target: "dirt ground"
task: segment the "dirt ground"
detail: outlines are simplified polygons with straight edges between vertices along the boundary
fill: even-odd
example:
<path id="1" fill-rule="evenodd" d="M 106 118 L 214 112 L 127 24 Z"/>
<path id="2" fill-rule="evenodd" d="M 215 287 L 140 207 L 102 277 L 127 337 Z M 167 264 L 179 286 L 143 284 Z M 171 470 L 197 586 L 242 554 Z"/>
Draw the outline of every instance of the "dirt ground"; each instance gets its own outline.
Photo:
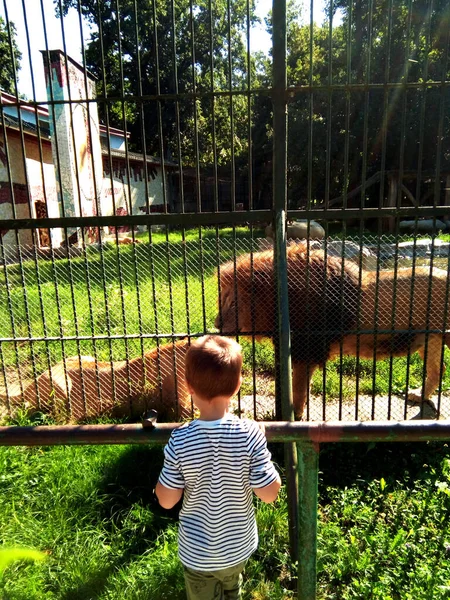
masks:
<path id="1" fill-rule="evenodd" d="M 391 395 L 391 398 L 383 396 L 359 396 L 358 402 L 343 401 L 340 405 L 339 400 L 327 399 L 324 408 L 322 398 L 318 396 L 310 396 L 309 405 L 305 410 L 304 421 L 332 421 L 339 420 L 349 422 L 377 420 L 375 421 L 387 420 L 438 419 L 442 420 L 450 418 L 450 395 L 442 393 L 440 398 L 436 395 L 428 402 L 422 405 L 418 404 L 405 403 L 404 397 Z M 259 420 L 269 420 L 274 418 L 275 410 L 275 399 L 273 395 L 269 396 L 259 395 L 243 395 L 240 399 L 240 406 L 243 416 L 253 417 L 255 405 L 256 407 L 256 415 Z M 235 413 L 239 411 L 238 401 L 233 402 L 232 409 Z"/>

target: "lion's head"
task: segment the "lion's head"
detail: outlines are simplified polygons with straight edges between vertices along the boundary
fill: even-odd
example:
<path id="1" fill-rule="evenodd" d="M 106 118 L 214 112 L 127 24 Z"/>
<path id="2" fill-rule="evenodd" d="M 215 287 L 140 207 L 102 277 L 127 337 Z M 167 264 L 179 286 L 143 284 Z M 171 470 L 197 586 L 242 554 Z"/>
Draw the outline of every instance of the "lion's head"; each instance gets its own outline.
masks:
<path id="1" fill-rule="evenodd" d="M 272 250 L 253 254 L 242 255 L 235 261 L 230 261 L 220 267 L 218 313 L 214 325 L 225 334 L 244 333 L 269 336 L 273 334 L 274 328 L 274 296 L 273 273 L 273 255 Z"/>

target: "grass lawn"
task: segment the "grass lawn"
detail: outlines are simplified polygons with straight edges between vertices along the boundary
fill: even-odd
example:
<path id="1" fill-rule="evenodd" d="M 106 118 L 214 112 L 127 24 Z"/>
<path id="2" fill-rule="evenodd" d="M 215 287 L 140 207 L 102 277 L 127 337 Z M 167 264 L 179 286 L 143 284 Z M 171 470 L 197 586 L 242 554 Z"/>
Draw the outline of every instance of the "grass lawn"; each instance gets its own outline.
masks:
<path id="1" fill-rule="evenodd" d="M 177 509 L 165 512 L 156 503 L 151 493 L 162 463 L 162 448 L 133 446 L 67 447 L 47 448 L 0 448 L 0 528 L 3 547 L 12 545 L 37 549 L 46 553 L 47 560 L 37 563 L 17 562 L 8 567 L 0 581 L 0 597 L 4 600 L 175 600 L 184 598 L 182 569 L 177 557 Z M 320 461 L 319 512 L 318 600 L 374 599 L 379 600 L 445 600 L 450 595 L 450 452 L 447 444 L 430 443 L 400 444 L 331 444 L 322 446 Z M 259 548 L 248 563 L 245 576 L 244 600 L 281 600 L 295 597 L 295 570 L 289 559 L 287 514 L 284 487 L 275 505 L 265 505 L 255 500 L 260 534 Z M 274 444 L 270 450 L 283 473 L 282 446 Z"/>

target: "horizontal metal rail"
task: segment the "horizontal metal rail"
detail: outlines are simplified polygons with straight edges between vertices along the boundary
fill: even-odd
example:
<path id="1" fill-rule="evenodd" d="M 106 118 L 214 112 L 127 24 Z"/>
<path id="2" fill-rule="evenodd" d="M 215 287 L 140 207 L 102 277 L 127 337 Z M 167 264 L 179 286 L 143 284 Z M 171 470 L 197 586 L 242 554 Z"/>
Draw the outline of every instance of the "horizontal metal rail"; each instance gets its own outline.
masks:
<path id="1" fill-rule="evenodd" d="M 0 342 L 8 343 L 15 342 L 39 342 L 80 341 L 139 339 L 165 339 L 169 338 L 179 340 L 189 337 L 200 337 L 204 333 L 175 333 L 170 332 L 157 334 L 152 333 L 126 334 L 127 333 L 113 334 L 77 335 L 45 336 L 16 336 L 0 337 Z M 415 335 L 424 334 L 442 335 L 450 333 L 449 329 L 415 329 L 366 329 L 354 330 L 350 329 L 345 331 L 345 335 L 388 335 L 403 334 L 407 332 Z M 251 331 L 239 330 L 240 336 L 260 336 L 271 337 L 275 334 L 271 331 L 257 330 Z M 326 333 L 333 333 L 342 334 L 342 329 L 327 329 Z M 326 332 L 324 330 L 316 329 L 314 334 Z"/>
<path id="2" fill-rule="evenodd" d="M 346 423 L 341 421 L 313 422 L 259 422 L 264 429 L 268 441 L 282 443 L 291 442 L 316 444 L 334 442 L 418 442 L 450 440 L 450 421 L 415 420 L 417 421 L 377 421 Z M 38 446 L 98 444 L 166 444 L 173 430 L 181 425 L 177 423 L 161 423 L 149 428 L 140 423 L 130 424 L 69 425 L 57 426 L 0 426 L 0 446 Z"/>
<path id="3" fill-rule="evenodd" d="M 149 215 L 103 216 L 44 218 L 4 219 L 0 220 L 2 228 L 16 230 L 38 228 L 52 228 L 57 227 L 64 228 L 99 227 L 112 226 L 117 227 L 129 225 L 135 226 L 142 225 L 159 225 L 186 226 L 247 224 L 272 221 L 275 213 L 270 210 L 252 210 L 233 212 L 224 211 L 216 212 L 167 213 L 153 213 Z M 316 208 L 288 210 L 287 215 L 288 220 L 299 218 L 304 219 L 338 220 L 368 219 L 391 216 L 404 217 L 431 217 L 445 212 L 445 206 L 428 206 L 361 208 L 326 208 L 322 207 Z"/>
<path id="4" fill-rule="evenodd" d="M 273 92 L 273 88 L 269 87 L 261 88 L 252 87 L 237 89 L 198 91 L 194 92 L 146 94 L 100 95 L 95 98 L 83 97 L 76 101 L 85 103 L 106 104 L 117 102 L 143 102 L 167 100 L 189 100 L 205 98 L 246 96 L 261 95 L 270 96 Z M 300 93 L 331 92 L 341 92 L 341 93 L 394 90 L 407 90 L 416 89 L 423 90 L 433 88 L 444 88 L 450 86 L 450 80 L 439 81 L 429 80 L 428 81 L 392 82 L 341 83 L 329 84 L 308 84 L 289 87 L 285 92 L 287 97 Z M 46 99 L 41 101 L 21 100 L 5 103 L 4 106 L 38 108 L 42 106 L 50 106 L 72 104 L 74 100 Z"/>

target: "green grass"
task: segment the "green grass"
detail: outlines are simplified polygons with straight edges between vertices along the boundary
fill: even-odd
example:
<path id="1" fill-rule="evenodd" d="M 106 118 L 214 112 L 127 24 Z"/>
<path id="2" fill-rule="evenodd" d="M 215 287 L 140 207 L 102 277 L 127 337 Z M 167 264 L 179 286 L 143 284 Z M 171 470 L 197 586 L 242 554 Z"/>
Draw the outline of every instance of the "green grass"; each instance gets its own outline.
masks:
<path id="1" fill-rule="evenodd" d="M 375 600 L 420 600 L 449 598 L 450 592 L 450 536 L 449 523 L 450 501 L 450 452 L 447 444 L 429 443 L 425 444 L 358 444 L 331 446 L 325 448 L 321 456 L 322 475 L 319 539 L 322 551 L 319 555 L 319 598 L 330 600 L 346 600 L 357 598 Z"/>
<path id="2" fill-rule="evenodd" d="M 96 248 L 88 248 L 85 256 L 69 259 L 26 261 L 19 265 L 13 264 L 0 271 L 0 304 L 6 308 L 0 316 L 0 337 L 56 337 L 62 335 L 68 337 L 109 335 L 114 336 L 149 334 L 194 333 L 214 328 L 213 324 L 217 311 L 217 265 L 231 259 L 237 253 L 248 252 L 254 244 L 248 235 L 248 230 L 237 230 L 235 237 L 231 230 L 225 229 L 216 240 L 214 230 L 206 230 L 200 242 L 197 231 L 188 231 L 184 242 L 179 232 L 170 233 L 168 242 L 164 233 L 153 234 L 152 244 L 142 243 L 132 246 L 118 246 L 108 243 L 101 252 Z M 34 359 L 38 372 L 64 357 L 77 354 L 94 355 L 100 360 L 118 360 L 139 355 L 141 341 L 117 339 L 112 341 L 68 340 L 62 344 L 58 341 L 26 343 L 3 343 L 1 359 L 6 367 L 15 368 L 19 362 L 23 370 L 29 366 L 26 376 L 32 377 L 32 363 Z M 154 347 L 154 341 L 145 341 L 144 350 Z"/>
<path id="3" fill-rule="evenodd" d="M 182 569 L 177 557 L 177 508 L 167 512 L 159 507 L 153 497 L 152 491 L 162 463 L 162 448 L 133 446 L 67 447 L 46 448 L 0 448 L 0 529 L 2 545 L 30 548 L 44 552 L 48 558 L 40 563 L 15 562 L 6 569 L 0 584 L 0 597 L 4 600 L 180 600 L 184 598 Z M 320 458 L 319 505 L 318 600 L 444 600 L 450 596 L 450 453 L 447 443 L 382 444 L 330 444 L 322 446 Z M 281 600 L 295 597 L 296 571 L 289 558 L 286 497 L 284 487 L 274 505 L 265 505 L 255 500 L 260 538 L 259 547 L 248 563 L 245 575 L 244 600 Z M 270 450 L 283 473 L 282 445 L 273 445 Z"/>
<path id="4" fill-rule="evenodd" d="M 0 583 L 1 600 L 159 600 L 184 598 L 182 569 L 177 557 L 177 510 L 163 511 L 151 494 L 162 463 L 162 448 L 122 446 L 74 447 L 41 448 L 0 448 L 0 539 L 3 547 L 33 548 L 47 554 L 44 563 L 14 562 L 6 569 Z M 345 444 L 323 445 L 321 453 L 318 574 L 318 600 L 443 600 L 450 597 L 450 453 L 446 444 Z M 177 232 L 153 234 L 151 247 L 145 242 L 135 247 L 108 245 L 102 253 L 88 248 L 86 256 L 69 260 L 26 262 L 22 266 L 12 265 L 0 274 L 0 303 L 12 308 L 13 323 L 7 310 L 0 317 L 0 336 L 10 336 L 13 329 L 24 335 L 77 335 L 139 333 L 199 331 L 212 326 L 216 311 L 216 264 L 250 248 L 247 230 L 223 230 L 217 245 L 215 228 L 204 231 L 201 244 L 196 230 L 187 231 L 185 239 Z M 284 486 L 277 502 L 269 506 L 256 501 L 260 546 L 249 562 L 245 575 L 244 600 L 283 600 L 295 597 L 296 573 L 289 557 L 286 497 Z M 32 349 L 38 370 L 71 354 L 96 354 L 99 359 L 120 359 L 140 353 L 140 341 L 86 341 L 35 343 Z M 348 357 L 327 364 L 326 397 L 338 397 L 342 387 L 343 398 L 354 398 L 358 378 L 360 394 L 374 390 L 372 362 Z M 252 392 L 251 370 L 254 366 L 258 373 L 273 373 L 273 349 L 269 341 L 253 345 L 243 340 L 246 374 L 243 392 Z M 376 364 L 375 393 L 401 392 L 405 387 L 407 359 L 395 358 L 391 377 L 389 360 Z M 19 361 L 32 373 L 30 348 L 26 343 L 17 345 L 3 343 L 1 359 L 9 370 Z M 421 385 L 422 364 L 417 356 L 411 360 L 410 386 Z M 317 372 L 313 380 L 312 393 L 322 393 L 323 375 Z M 273 455 L 283 472 L 282 446 L 272 446 Z M 14 422 L 24 425 L 32 423 L 20 413 Z M 450 389 L 450 374 L 444 378 L 443 389 Z M 52 422 L 43 416 L 33 424 Z M 190 274 L 187 284 L 183 272 Z M 145 340 L 144 349 L 152 345 Z"/>

